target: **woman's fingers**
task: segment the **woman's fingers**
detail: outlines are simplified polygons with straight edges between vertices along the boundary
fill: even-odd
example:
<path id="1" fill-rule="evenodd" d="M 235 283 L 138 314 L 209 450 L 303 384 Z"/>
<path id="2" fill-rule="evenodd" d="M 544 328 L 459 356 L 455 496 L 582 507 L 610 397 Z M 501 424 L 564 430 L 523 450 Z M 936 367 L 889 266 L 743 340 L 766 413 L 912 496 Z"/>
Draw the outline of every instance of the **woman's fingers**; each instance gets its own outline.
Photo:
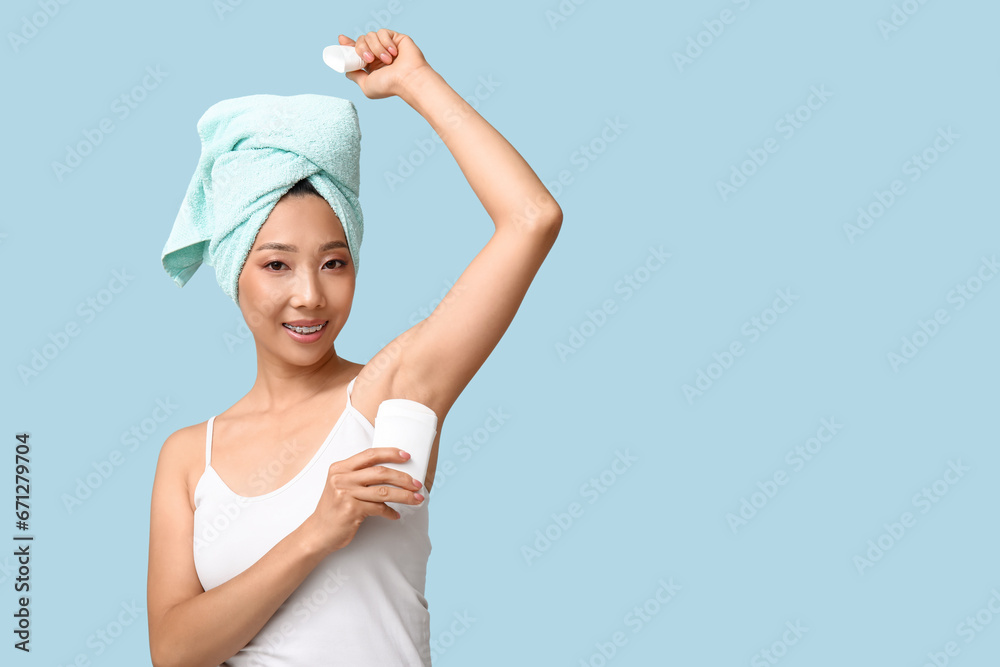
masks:
<path id="1" fill-rule="evenodd" d="M 356 51 L 366 63 L 372 63 L 377 59 L 373 52 L 373 47 L 369 44 L 370 38 L 375 34 L 370 32 L 366 34 L 360 35 L 356 43 Z M 373 39 L 372 41 L 377 41 L 377 39 Z"/>
<path id="2" fill-rule="evenodd" d="M 371 516 L 379 515 L 394 520 L 400 518 L 400 514 L 395 510 L 382 502 L 373 503 L 375 506 L 368 515 Z"/>
<path id="3" fill-rule="evenodd" d="M 422 501 L 424 496 L 419 491 L 421 484 L 411 476 L 401 471 L 383 466 L 376 465 L 353 473 L 361 489 L 354 497 L 371 502 L 398 502 L 412 504 L 418 504 Z"/>
<path id="4" fill-rule="evenodd" d="M 417 495 L 422 485 L 410 475 L 401 471 L 378 464 L 387 461 L 400 462 L 407 460 L 410 455 L 402 456 L 397 448 L 379 447 L 366 450 L 344 460 L 331 465 L 330 476 L 336 479 L 335 484 L 344 490 L 354 486 L 350 492 L 357 499 L 369 502 L 395 502 L 418 504 L 424 499 L 422 494 Z"/>
<path id="5" fill-rule="evenodd" d="M 378 59 L 387 64 L 399 53 L 394 41 L 395 32 L 382 28 L 377 31 L 372 31 L 362 35 L 356 41 L 342 34 L 338 36 L 338 40 L 341 45 L 356 47 L 356 52 L 367 62 L 373 62 Z M 370 59 L 365 53 L 371 54 Z"/>
<path id="6" fill-rule="evenodd" d="M 386 64 L 390 64 L 394 55 L 395 45 L 393 41 L 393 33 L 387 29 L 381 27 L 375 34 L 378 40 L 381 52 L 377 54 Z"/>
<path id="7" fill-rule="evenodd" d="M 396 54 L 396 48 L 393 39 L 393 32 L 381 27 L 378 31 L 371 31 L 359 37 L 358 44 L 360 48 L 359 55 L 368 63 L 378 62 L 389 65 Z"/>
<path id="8" fill-rule="evenodd" d="M 354 497 L 360 500 L 376 503 L 394 502 L 415 505 L 420 504 L 424 498 L 423 494 L 411 490 L 407 491 L 395 486 L 379 484 L 374 484 L 369 486 L 363 486 L 353 493 Z"/>
<path id="9" fill-rule="evenodd" d="M 384 466 L 375 466 L 359 471 L 362 480 L 361 484 L 368 486 L 387 484 L 397 487 L 407 492 L 414 492 L 422 486 L 420 482 L 407 473 Z"/>
<path id="10" fill-rule="evenodd" d="M 346 77 L 357 85 L 368 99 L 378 99 L 394 95 L 399 95 L 404 83 L 413 72 L 427 65 L 423 55 L 407 35 L 382 28 L 358 36 L 352 47 L 364 64 L 363 68 L 346 73 Z M 378 74 L 379 70 L 391 65 L 395 65 L 388 73 Z M 368 77 L 374 74 L 374 79 Z"/>
<path id="11" fill-rule="evenodd" d="M 402 463 L 410 459 L 410 455 L 402 450 L 391 447 L 372 447 L 355 454 L 341 461 L 336 462 L 331 465 L 339 468 L 339 472 L 356 471 L 386 462 Z"/>

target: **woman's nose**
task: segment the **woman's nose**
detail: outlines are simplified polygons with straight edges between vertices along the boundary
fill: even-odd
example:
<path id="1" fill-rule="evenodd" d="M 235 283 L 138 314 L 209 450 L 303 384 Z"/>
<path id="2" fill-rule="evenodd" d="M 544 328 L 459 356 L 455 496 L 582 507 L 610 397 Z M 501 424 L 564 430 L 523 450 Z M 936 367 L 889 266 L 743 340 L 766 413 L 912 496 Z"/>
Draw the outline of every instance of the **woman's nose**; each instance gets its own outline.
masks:
<path id="1" fill-rule="evenodd" d="M 320 307 L 324 305 L 323 301 L 324 299 L 320 277 L 315 272 L 304 270 L 296 276 L 294 283 L 294 288 L 293 300 L 297 305 L 307 307 Z"/>

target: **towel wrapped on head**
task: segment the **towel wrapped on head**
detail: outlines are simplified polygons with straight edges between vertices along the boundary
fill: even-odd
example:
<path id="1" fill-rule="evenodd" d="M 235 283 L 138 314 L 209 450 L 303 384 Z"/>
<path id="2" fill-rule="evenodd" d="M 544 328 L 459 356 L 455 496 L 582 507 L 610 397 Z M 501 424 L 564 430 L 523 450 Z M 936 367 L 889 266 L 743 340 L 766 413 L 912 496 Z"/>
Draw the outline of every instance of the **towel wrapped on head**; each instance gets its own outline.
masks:
<path id="1" fill-rule="evenodd" d="M 327 200 L 343 227 L 356 273 L 359 267 L 359 251 L 363 234 L 363 216 L 359 201 L 360 130 L 356 109 L 350 100 L 314 94 L 287 96 L 259 94 L 220 101 L 209 108 L 196 124 L 203 151 L 161 256 L 163 267 L 178 286 L 183 287 L 202 263 L 215 267 L 217 281 L 238 306 L 238 278 L 259 230 L 280 198 L 299 181 L 305 179 Z"/>

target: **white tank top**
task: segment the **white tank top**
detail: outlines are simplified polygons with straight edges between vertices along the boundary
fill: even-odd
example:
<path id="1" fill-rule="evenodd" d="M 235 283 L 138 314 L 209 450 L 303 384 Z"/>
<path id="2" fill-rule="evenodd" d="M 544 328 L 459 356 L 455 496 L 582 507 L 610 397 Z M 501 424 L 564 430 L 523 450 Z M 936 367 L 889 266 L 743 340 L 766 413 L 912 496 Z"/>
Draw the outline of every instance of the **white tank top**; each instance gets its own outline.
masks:
<path id="1" fill-rule="evenodd" d="M 401 665 L 431 666 L 429 610 L 424 594 L 427 563 L 431 549 L 428 528 L 428 491 L 421 489 L 426 498 L 418 505 L 399 505 L 401 517 L 395 521 L 378 516 L 366 517 L 350 544 L 328 555 L 274 613 L 258 634 L 240 652 L 222 664 L 229 667 L 293 667 Z M 347 406 L 334 427 L 310 461 L 291 481 L 269 493 L 248 498 L 232 491 L 210 465 L 214 416 L 207 422 L 206 467 L 194 492 L 194 561 L 198 577 L 206 592 L 243 572 L 304 521 L 315 509 L 323 490 L 330 465 L 372 446 L 374 427 L 349 401 L 354 379 L 347 387 Z"/>

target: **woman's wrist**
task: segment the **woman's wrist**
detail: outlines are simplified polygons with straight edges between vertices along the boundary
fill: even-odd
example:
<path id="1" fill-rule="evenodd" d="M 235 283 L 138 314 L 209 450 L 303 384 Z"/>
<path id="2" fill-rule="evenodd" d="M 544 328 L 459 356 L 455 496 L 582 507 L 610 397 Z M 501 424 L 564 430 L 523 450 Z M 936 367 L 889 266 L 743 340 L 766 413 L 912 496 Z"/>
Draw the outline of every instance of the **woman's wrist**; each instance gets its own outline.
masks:
<path id="1" fill-rule="evenodd" d="M 425 63 L 407 73 L 399 82 L 399 91 L 396 95 L 411 106 L 415 106 L 419 101 L 421 93 L 427 89 L 427 85 L 436 78 L 440 80 L 440 76 L 429 64 Z"/>
<path id="2" fill-rule="evenodd" d="M 300 547 L 303 553 L 310 559 L 322 560 L 328 554 L 328 550 L 324 546 L 316 524 L 315 514 L 307 517 L 299 527 L 295 531 L 298 535 Z"/>

